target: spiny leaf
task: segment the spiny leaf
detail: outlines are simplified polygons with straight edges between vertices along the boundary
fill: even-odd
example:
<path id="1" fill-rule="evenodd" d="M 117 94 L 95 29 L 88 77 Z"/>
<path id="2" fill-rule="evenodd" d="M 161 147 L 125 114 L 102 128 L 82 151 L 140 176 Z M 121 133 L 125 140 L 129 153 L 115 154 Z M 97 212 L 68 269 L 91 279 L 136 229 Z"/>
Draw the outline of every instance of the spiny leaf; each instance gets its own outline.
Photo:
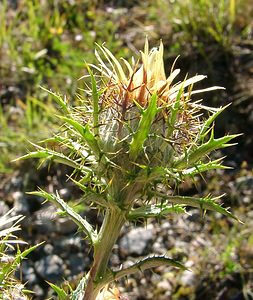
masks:
<path id="1" fill-rule="evenodd" d="M 90 130 L 89 127 L 88 123 L 84 126 L 75 120 L 71 118 L 65 117 L 59 117 L 74 128 L 76 132 L 77 132 L 82 136 L 84 140 L 91 149 L 96 156 L 96 157 L 100 157 L 101 153 L 101 152 L 98 145 L 97 140 Z"/>
<path id="2" fill-rule="evenodd" d="M 241 222 L 236 216 L 231 213 L 225 208 L 215 201 L 221 197 L 216 198 L 212 198 L 209 196 L 202 198 L 183 196 L 167 196 L 161 193 L 160 192 L 160 196 L 172 203 L 177 204 L 190 206 L 199 208 L 202 210 L 209 210 L 214 211 L 232 218 L 240 222 Z"/>
<path id="3" fill-rule="evenodd" d="M 6 264 L 6 265 L 2 267 L 0 274 L 0 284 L 5 279 L 13 272 L 16 270 L 17 266 L 21 263 L 23 259 L 38 247 L 44 243 L 43 241 L 42 243 L 40 243 L 31 247 L 30 247 L 22 252 L 19 250 L 17 254 L 14 257 L 14 259 L 11 264 Z"/>
<path id="4" fill-rule="evenodd" d="M 66 103 L 65 102 L 62 98 L 62 97 L 51 91 L 41 86 L 40 87 L 40 88 L 48 93 L 53 96 L 57 103 L 61 108 L 65 114 L 69 114 L 69 110 Z"/>
<path id="5" fill-rule="evenodd" d="M 101 193 L 99 194 L 94 191 L 89 187 L 84 185 L 79 181 L 77 181 L 71 178 L 71 179 L 80 189 L 86 193 L 85 197 L 84 195 L 84 200 L 88 201 L 89 202 L 93 202 L 100 206 L 107 207 L 108 207 L 108 203 L 107 202 Z"/>
<path id="6" fill-rule="evenodd" d="M 155 179 L 157 179 L 163 177 L 166 173 L 166 169 L 162 167 L 158 166 L 154 167 L 151 167 L 147 165 L 141 165 L 136 163 L 134 164 L 141 168 L 142 169 L 138 172 L 136 177 L 134 177 L 134 181 L 137 182 L 141 182 L 146 183 Z"/>
<path id="7" fill-rule="evenodd" d="M 201 163 L 197 164 L 193 167 L 182 171 L 182 174 L 188 176 L 194 176 L 202 173 L 209 170 L 220 169 L 231 169 L 231 167 L 222 165 L 221 162 L 224 158 L 224 157 L 218 159 L 213 161 L 209 161 L 208 163 Z"/>
<path id="8" fill-rule="evenodd" d="M 163 203 L 161 204 L 156 204 L 144 206 L 131 210 L 128 215 L 128 220 L 131 221 L 141 219 L 145 219 L 153 217 L 157 218 L 167 216 L 168 214 L 175 213 L 179 214 L 180 213 L 185 213 L 185 210 L 183 205 L 172 205 L 168 203 Z"/>
<path id="9" fill-rule="evenodd" d="M 183 156 L 182 156 L 178 159 L 174 161 L 173 167 L 182 169 L 193 165 L 208 154 L 214 150 L 223 148 L 228 147 L 235 144 L 227 144 L 229 141 L 241 135 L 240 134 L 228 135 L 217 139 L 214 139 L 213 134 L 212 134 L 209 140 L 205 143 L 193 149 L 188 149 Z"/>
<path id="10" fill-rule="evenodd" d="M 138 155 L 142 149 L 144 143 L 148 136 L 150 129 L 151 126 L 158 111 L 157 104 L 157 95 L 155 94 L 151 96 L 150 102 L 147 108 L 142 113 L 141 119 L 140 121 L 137 129 L 133 136 L 132 140 L 130 144 L 129 155 L 131 160 L 135 161 Z"/>
<path id="11" fill-rule="evenodd" d="M 59 146 L 63 145 L 68 148 L 76 154 L 78 154 L 84 158 L 88 163 L 92 163 L 94 160 L 94 156 L 91 155 L 87 150 L 88 150 L 83 143 L 75 141 L 72 139 L 67 137 L 63 137 L 58 135 L 56 136 L 42 140 L 41 143 L 51 144 L 51 143 L 55 144 L 59 144 Z"/>
<path id="12" fill-rule="evenodd" d="M 61 288 L 50 282 L 46 281 L 50 286 L 57 294 L 59 298 L 59 300 L 67 300 L 68 298 L 68 296 L 66 292 Z"/>
<path id="13" fill-rule="evenodd" d="M 72 293 L 70 297 L 70 300 L 78 300 L 83 299 L 85 288 L 87 284 L 88 275 L 85 275 L 79 282 L 77 287 Z"/>
<path id="14" fill-rule="evenodd" d="M 171 113 L 167 121 L 168 126 L 167 139 L 169 139 L 172 134 L 173 133 L 176 121 L 178 112 L 180 108 L 180 102 L 181 96 L 183 92 L 184 88 L 183 84 L 178 92 L 175 103 L 170 107 Z"/>
<path id="15" fill-rule="evenodd" d="M 62 164 L 67 165 L 73 168 L 81 171 L 87 173 L 87 172 L 91 172 L 93 171 L 89 168 L 85 166 L 79 164 L 75 162 L 75 161 L 61 153 L 48 149 L 44 149 L 40 147 L 40 148 L 44 150 L 40 150 L 33 152 L 31 152 L 14 160 L 15 161 L 23 159 L 37 158 L 42 159 L 46 159 L 53 160 L 57 162 Z"/>
<path id="16" fill-rule="evenodd" d="M 102 287 L 105 285 L 110 283 L 123 277 L 125 277 L 136 273 L 141 271 L 142 272 L 148 269 L 155 268 L 161 266 L 170 266 L 185 270 L 187 270 L 187 268 L 179 262 L 173 259 L 169 258 L 165 256 L 152 256 L 144 258 L 143 259 L 135 263 L 131 266 L 127 268 L 119 270 L 120 271 L 114 271 L 110 270 L 106 275 L 105 273 L 104 279 L 99 282 L 96 288 L 97 290 L 100 286 Z"/>
<path id="17" fill-rule="evenodd" d="M 202 126 L 200 130 L 199 135 L 198 135 L 200 140 L 203 140 L 206 135 L 208 132 L 208 130 L 218 116 L 231 104 L 228 104 L 227 106 L 221 107 L 206 120 Z"/>
<path id="18" fill-rule="evenodd" d="M 93 109 L 93 124 L 94 132 L 95 136 L 99 136 L 99 96 L 100 96 L 97 88 L 97 84 L 94 76 L 91 70 L 87 64 L 86 65 L 86 66 L 90 76 L 92 87 L 92 91 Z"/>
<path id="19" fill-rule="evenodd" d="M 61 209 L 64 212 L 73 220 L 88 237 L 92 243 L 93 244 L 96 242 L 97 238 L 97 234 L 90 224 L 70 207 L 66 202 L 59 197 L 59 195 L 50 194 L 40 189 L 40 191 L 29 192 L 28 194 L 35 195 L 42 197 L 51 202 Z"/>

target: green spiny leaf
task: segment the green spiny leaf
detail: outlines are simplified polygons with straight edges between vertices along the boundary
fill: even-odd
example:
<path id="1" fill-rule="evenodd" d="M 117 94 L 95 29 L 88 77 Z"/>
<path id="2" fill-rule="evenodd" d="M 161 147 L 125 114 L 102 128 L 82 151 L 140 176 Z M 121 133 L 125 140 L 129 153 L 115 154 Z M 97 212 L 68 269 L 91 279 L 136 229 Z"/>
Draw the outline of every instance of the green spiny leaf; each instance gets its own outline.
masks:
<path id="1" fill-rule="evenodd" d="M 165 256 L 152 256 L 144 258 L 143 259 L 135 263 L 131 266 L 127 268 L 116 271 L 109 270 L 107 274 L 106 273 L 102 281 L 97 284 L 96 289 L 98 289 L 101 285 L 101 287 L 114 281 L 141 271 L 142 272 L 148 269 L 155 268 L 161 266 L 166 266 L 164 265 L 175 267 L 183 270 L 187 270 L 187 268 L 179 262 L 173 259 L 169 258 Z"/>
<path id="2" fill-rule="evenodd" d="M 198 137 L 199 135 L 199 140 L 203 140 L 206 135 L 207 134 L 210 127 L 218 116 L 231 104 L 228 104 L 227 106 L 221 107 L 206 120 L 202 126 L 201 130 L 200 131 Z"/>
<path id="3" fill-rule="evenodd" d="M 54 160 L 55 161 L 62 164 L 67 165 L 73 168 L 81 171 L 85 173 L 90 172 L 92 172 L 93 171 L 89 168 L 85 166 L 80 165 L 70 158 L 61 153 L 48 149 L 44 149 L 41 147 L 39 148 L 44 150 L 40 150 L 33 152 L 31 152 L 14 160 L 15 161 L 23 159 L 37 158 L 42 159 Z"/>
<path id="4" fill-rule="evenodd" d="M 97 238 L 97 234 L 96 232 L 88 222 L 77 213 L 63 200 L 59 197 L 59 195 L 50 194 L 42 190 L 38 191 L 31 192 L 27 193 L 30 194 L 40 196 L 51 202 L 61 209 L 64 212 L 73 220 L 88 237 L 92 243 L 93 244 L 96 242 Z"/>
<path id="5" fill-rule="evenodd" d="M 91 149 L 96 157 L 100 158 L 101 154 L 101 152 L 98 145 L 97 140 L 90 130 L 89 125 L 87 124 L 84 126 L 75 120 L 71 118 L 65 117 L 59 117 L 74 128 L 76 132 L 78 132 L 82 137 L 87 144 Z"/>
<path id="6" fill-rule="evenodd" d="M 72 293 L 70 297 L 70 300 L 78 300 L 83 299 L 85 288 L 87 284 L 88 277 L 87 275 L 83 277 L 79 282 L 77 287 Z"/>
<path id="7" fill-rule="evenodd" d="M 51 91 L 41 86 L 40 87 L 40 88 L 48 93 L 53 96 L 57 103 L 61 108 L 65 114 L 69 114 L 69 110 L 66 103 L 65 102 L 62 98 L 62 97 Z"/>
<path id="8" fill-rule="evenodd" d="M 177 214 L 181 213 L 185 213 L 184 205 L 172 205 L 167 203 L 163 203 L 161 204 L 155 204 L 144 206 L 131 210 L 128 215 L 128 221 L 132 221 L 140 219 L 145 219 L 153 217 L 158 218 L 166 216 L 169 214 L 173 213 L 177 213 Z"/>
<path id="9" fill-rule="evenodd" d="M 68 299 L 68 295 L 67 294 L 63 289 L 59 287 L 54 284 L 47 281 L 46 281 L 50 286 L 57 294 L 59 298 L 59 300 L 66 300 Z"/>
<path id="10" fill-rule="evenodd" d="M 30 247 L 22 252 L 21 253 L 20 249 L 14 257 L 14 259 L 11 264 L 6 264 L 6 265 L 2 267 L 0 274 L 0 283 L 12 273 L 16 270 L 17 266 L 21 263 L 23 259 L 38 247 L 44 243 L 43 241 L 42 243 L 40 243 L 31 247 Z"/>
<path id="11" fill-rule="evenodd" d="M 227 147 L 234 145 L 235 144 L 227 144 L 229 141 L 241 135 L 240 134 L 228 135 L 217 139 L 214 139 L 213 134 L 212 134 L 209 140 L 205 143 L 193 149 L 191 148 L 186 151 L 182 157 L 174 161 L 173 167 L 176 168 L 181 168 L 181 169 L 192 166 L 201 159 L 202 159 L 211 152 L 217 149 L 219 149 Z"/>
<path id="12" fill-rule="evenodd" d="M 94 132 L 95 136 L 99 136 L 99 93 L 97 88 L 97 84 L 94 76 L 88 65 L 86 64 L 87 69 L 89 73 L 91 79 L 92 89 L 93 110 L 93 124 Z"/>
<path id="13" fill-rule="evenodd" d="M 231 169 L 231 167 L 222 165 L 221 162 L 224 158 L 225 157 L 223 157 L 216 160 L 207 162 L 208 163 L 201 163 L 201 162 L 197 164 L 193 167 L 182 171 L 182 174 L 188 176 L 194 176 L 202 173 L 209 170 L 220 169 Z"/>
<path id="14" fill-rule="evenodd" d="M 183 84 L 178 92 L 175 103 L 170 107 L 171 113 L 171 114 L 167 121 L 168 126 L 167 139 L 169 139 L 173 132 L 175 127 L 175 125 L 177 118 L 178 111 L 180 110 L 180 102 L 181 96 L 184 90 Z"/>
<path id="15" fill-rule="evenodd" d="M 209 210 L 214 211 L 227 216 L 241 222 L 236 216 L 231 213 L 225 208 L 215 201 L 221 197 L 216 198 L 212 198 L 209 196 L 202 198 L 183 196 L 168 196 L 160 194 L 165 200 L 167 200 L 172 203 L 177 204 L 190 206 L 199 208 L 202 210 Z"/>
<path id="16" fill-rule="evenodd" d="M 148 136 L 151 126 L 158 111 L 157 104 L 157 95 L 155 94 L 151 96 L 150 102 L 147 108 L 142 113 L 141 119 L 140 121 L 137 129 L 133 136 L 132 140 L 130 144 L 129 155 L 131 160 L 135 161 L 137 157 L 143 148 L 143 145 Z"/>
<path id="17" fill-rule="evenodd" d="M 103 195 L 100 192 L 99 194 L 94 191 L 88 186 L 84 185 L 79 181 L 77 181 L 73 179 L 71 179 L 80 189 L 86 193 L 85 197 L 84 195 L 84 200 L 91 202 L 93 202 L 100 206 L 107 207 L 108 207 L 108 204 Z"/>

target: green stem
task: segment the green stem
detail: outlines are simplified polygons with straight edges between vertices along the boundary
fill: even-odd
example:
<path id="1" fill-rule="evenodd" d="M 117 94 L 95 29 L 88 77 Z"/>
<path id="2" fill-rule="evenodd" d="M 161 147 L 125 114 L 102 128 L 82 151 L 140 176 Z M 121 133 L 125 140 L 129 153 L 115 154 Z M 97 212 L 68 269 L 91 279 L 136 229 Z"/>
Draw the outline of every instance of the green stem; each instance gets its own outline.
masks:
<path id="1" fill-rule="evenodd" d="M 92 267 L 90 271 L 88 280 L 83 300 L 95 300 L 97 295 L 101 289 L 101 285 L 100 283 L 104 278 L 107 272 L 109 259 L 113 248 L 120 233 L 121 229 L 124 224 L 126 220 L 126 213 L 117 207 L 111 207 L 106 210 L 105 217 L 98 236 L 98 240 L 94 246 L 94 259 Z"/>

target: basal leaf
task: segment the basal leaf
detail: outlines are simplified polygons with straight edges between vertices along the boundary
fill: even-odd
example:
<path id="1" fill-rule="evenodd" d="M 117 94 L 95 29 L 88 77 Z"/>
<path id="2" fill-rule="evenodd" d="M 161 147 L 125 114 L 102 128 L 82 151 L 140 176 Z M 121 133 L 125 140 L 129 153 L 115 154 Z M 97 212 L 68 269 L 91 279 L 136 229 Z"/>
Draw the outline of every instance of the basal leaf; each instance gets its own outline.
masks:
<path id="1" fill-rule="evenodd" d="M 102 280 L 99 283 L 96 288 L 99 288 L 100 284 L 102 286 L 101 287 L 114 281 L 130 275 L 134 274 L 138 272 L 142 272 L 148 269 L 160 267 L 158 266 L 170 266 L 184 270 L 187 270 L 187 268 L 179 262 L 166 256 L 158 256 L 154 255 L 156 256 L 151 256 L 144 258 L 139 261 L 135 262 L 132 266 L 116 271 L 109 270 Z"/>

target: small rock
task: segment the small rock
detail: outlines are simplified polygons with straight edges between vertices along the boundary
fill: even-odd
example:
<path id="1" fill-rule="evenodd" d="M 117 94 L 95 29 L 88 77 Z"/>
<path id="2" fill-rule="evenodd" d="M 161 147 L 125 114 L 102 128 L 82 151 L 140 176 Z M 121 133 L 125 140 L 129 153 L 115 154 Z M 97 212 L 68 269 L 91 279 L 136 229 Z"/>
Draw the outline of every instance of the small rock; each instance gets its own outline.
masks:
<path id="1" fill-rule="evenodd" d="M 181 277 L 180 280 L 181 284 L 184 286 L 194 286 L 196 283 L 196 277 L 194 273 L 190 271 L 187 271 L 187 270 L 183 272 Z"/>
<path id="2" fill-rule="evenodd" d="M 14 193 L 13 191 L 12 197 L 14 201 L 14 209 L 17 214 L 28 215 L 29 215 L 30 211 L 29 203 L 28 202 L 26 197 L 23 193 L 19 191 L 15 191 Z"/>
<path id="3" fill-rule="evenodd" d="M 6 205 L 4 201 L 0 201 L 0 216 L 2 216 L 8 212 L 9 211 L 9 207 Z"/>
<path id="4" fill-rule="evenodd" d="M 59 190 L 59 193 L 60 197 L 61 197 L 66 200 L 67 198 L 67 200 L 71 198 L 71 194 L 70 190 L 66 188 L 63 188 Z"/>
<path id="5" fill-rule="evenodd" d="M 252 190 L 253 188 L 253 176 L 247 175 L 249 176 L 243 176 L 236 179 L 235 183 L 237 188 L 242 190 L 246 190 L 247 189 Z"/>
<path id="6" fill-rule="evenodd" d="M 21 190 L 23 183 L 23 179 L 24 178 L 20 177 L 16 176 L 18 177 L 12 177 L 11 180 L 11 188 L 17 190 Z"/>
<path id="7" fill-rule="evenodd" d="M 44 257 L 38 261 L 35 262 L 35 270 L 42 278 L 51 282 L 56 282 L 56 281 L 61 279 L 64 275 L 64 270 L 65 268 L 63 260 L 60 257 L 56 255 L 49 255 L 45 257 Z"/>
<path id="8" fill-rule="evenodd" d="M 54 250 L 54 249 L 53 245 L 47 243 L 44 247 L 44 252 L 48 255 L 52 254 Z"/>
<path id="9" fill-rule="evenodd" d="M 154 242 L 152 249 L 153 247 L 153 251 L 157 254 L 165 254 L 166 250 L 164 247 L 164 245 L 162 237 L 158 237 L 155 243 Z"/>
<path id="10" fill-rule="evenodd" d="M 44 292 L 43 288 L 38 285 L 35 285 L 33 288 L 33 292 L 36 296 L 36 298 L 40 299 L 42 299 L 40 298 L 44 296 Z"/>
<path id="11" fill-rule="evenodd" d="M 83 256 L 81 253 L 77 255 L 76 254 L 72 255 L 68 258 L 68 268 L 71 272 L 71 276 L 79 274 L 83 272 L 85 267 L 85 263 L 83 257 Z"/>
<path id="12" fill-rule="evenodd" d="M 72 220 L 67 217 L 62 217 L 64 218 L 58 218 L 56 223 L 55 224 L 55 232 L 58 232 L 65 235 L 67 234 L 74 233 L 76 230 L 77 232 L 77 226 Z"/>
<path id="13" fill-rule="evenodd" d="M 149 252 L 148 249 L 152 246 L 150 245 L 153 240 L 153 225 L 149 224 L 152 225 L 145 228 L 135 228 L 133 229 L 129 232 L 120 240 L 119 244 L 120 250 L 120 254 L 124 256 L 131 255 L 136 255 L 138 256 L 147 254 Z"/>
<path id="14" fill-rule="evenodd" d="M 163 280 L 159 282 L 158 281 L 157 288 L 161 291 L 170 291 L 172 288 L 171 283 L 167 280 Z"/>
<path id="15" fill-rule="evenodd" d="M 24 266 L 24 262 L 22 267 L 23 274 L 22 272 L 23 278 L 23 279 L 25 282 L 29 282 L 29 285 L 35 284 L 37 282 L 37 278 L 33 268 L 28 266 L 26 267 Z"/>

